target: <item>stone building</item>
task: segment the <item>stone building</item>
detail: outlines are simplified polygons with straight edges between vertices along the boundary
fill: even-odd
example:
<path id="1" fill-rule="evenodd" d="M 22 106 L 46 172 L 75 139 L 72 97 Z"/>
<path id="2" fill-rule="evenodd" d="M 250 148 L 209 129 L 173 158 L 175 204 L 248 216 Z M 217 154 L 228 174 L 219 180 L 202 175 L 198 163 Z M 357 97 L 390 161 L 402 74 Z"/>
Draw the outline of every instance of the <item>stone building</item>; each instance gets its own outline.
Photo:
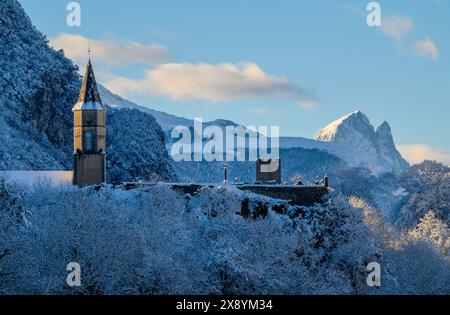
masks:
<path id="1" fill-rule="evenodd" d="M 78 101 L 75 105 L 72 110 L 74 114 L 74 168 L 73 183 L 80 187 L 100 184 L 106 181 L 106 109 L 101 101 L 96 82 L 93 67 L 89 59 L 86 69 Z"/>
<path id="2" fill-rule="evenodd" d="M 258 159 L 256 163 L 256 181 L 263 184 L 281 184 L 281 159 L 272 159 L 266 160 Z"/>

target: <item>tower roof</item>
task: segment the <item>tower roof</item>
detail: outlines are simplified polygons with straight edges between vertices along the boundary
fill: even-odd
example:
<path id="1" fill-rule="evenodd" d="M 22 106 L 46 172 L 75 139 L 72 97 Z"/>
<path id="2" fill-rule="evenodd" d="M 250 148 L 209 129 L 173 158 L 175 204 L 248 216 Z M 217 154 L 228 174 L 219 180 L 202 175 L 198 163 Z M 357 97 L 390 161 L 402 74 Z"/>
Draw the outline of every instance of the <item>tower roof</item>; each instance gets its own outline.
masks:
<path id="1" fill-rule="evenodd" d="M 98 91 L 96 81 L 92 64 L 90 59 L 86 67 L 84 78 L 82 84 L 78 101 L 73 108 L 72 111 L 87 110 L 106 110 L 101 101 L 100 95 Z"/>

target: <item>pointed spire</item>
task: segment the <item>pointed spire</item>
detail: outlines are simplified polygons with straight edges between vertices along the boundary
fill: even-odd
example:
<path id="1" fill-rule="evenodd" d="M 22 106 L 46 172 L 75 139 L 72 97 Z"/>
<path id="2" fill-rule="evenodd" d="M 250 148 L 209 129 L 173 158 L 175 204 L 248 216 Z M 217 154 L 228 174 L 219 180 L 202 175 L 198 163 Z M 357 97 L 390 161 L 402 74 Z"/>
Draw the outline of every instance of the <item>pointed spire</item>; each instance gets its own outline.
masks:
<path id="1" fill-rule="evenodd" d="M 99 93 L 97 87 L 95 76 L 92 64 L 90 60 L 89 61 L 86 68 L 84 77 L 81 89 L 79 98 L 79 102 L 83 102 L 87 103 L 90 102 L 94 103 L 96 102 L 101 103 L 101 101 Z"/>
<path id="2" fill-rule="evenodd" d="M 77 103 L 72 110 L 106 110 L 101 101 L 100 95 L 98 91 L 94 72 L 92 64 L 89 57 L 89 61 L 86 67 L 85 73 L 80 92 L 79 98 Z"/>

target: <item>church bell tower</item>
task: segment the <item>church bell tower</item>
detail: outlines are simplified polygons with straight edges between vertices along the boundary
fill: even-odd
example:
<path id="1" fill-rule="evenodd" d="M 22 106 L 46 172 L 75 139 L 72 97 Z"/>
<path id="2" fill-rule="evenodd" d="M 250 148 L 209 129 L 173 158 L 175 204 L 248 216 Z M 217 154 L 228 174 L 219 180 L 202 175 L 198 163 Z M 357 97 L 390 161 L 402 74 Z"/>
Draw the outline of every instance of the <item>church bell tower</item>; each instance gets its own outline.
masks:
<path id="1" fill-rule="evenodd" d="M 89 60 L 86 69 L 78 101 L 75 105 L 72 110 L 74 114 L 74 178 L 73 183 L 80 187 L 100 184 L 106 182 L 106 110 L 101 101 L 96 82 L 91 60 Z"/>

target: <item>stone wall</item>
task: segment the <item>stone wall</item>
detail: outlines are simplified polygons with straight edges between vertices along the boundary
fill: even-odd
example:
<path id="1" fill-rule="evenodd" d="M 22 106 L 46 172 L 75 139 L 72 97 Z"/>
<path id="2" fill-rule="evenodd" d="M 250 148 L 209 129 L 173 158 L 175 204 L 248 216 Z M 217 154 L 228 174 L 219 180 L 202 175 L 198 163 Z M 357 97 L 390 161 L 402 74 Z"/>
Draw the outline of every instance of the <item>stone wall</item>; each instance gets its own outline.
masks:
<path id="1" fill-rule="evenodd" d="M 303 206 L 311 206 L 317 203 L 322 203 L 322 199 L 329 193 L 329 188 L 322 186 L 295 186 L 273 185 L 238 185 L 237 187 L 242 190 L 249 191 L 258 194 L 267 196 L 272 198 L 286 200 L 292 205 Z"/>
<path id="2" fill-rule="evenodd" d="M 311 206 L 317 203 L 319 204 L 323 202 L 323 198 L 330 192 L 329 188 L 322 186 L 309 186 L 277 185 L 258 185 L 236 185 L 237 188 L 243 190 L 266 196 L 271 198 L 285 200 L 289 202 L 289 204 L 297 206 Z M 169 185 L 171 189 L 180 193 L 194 195 L 200 191 L 204 187 L 214 188 L 214 184 L 194 184 L 170 183 Z M 123 186 L 125 190 L 134 189 L 147 183 L 125 183 Z"/>

